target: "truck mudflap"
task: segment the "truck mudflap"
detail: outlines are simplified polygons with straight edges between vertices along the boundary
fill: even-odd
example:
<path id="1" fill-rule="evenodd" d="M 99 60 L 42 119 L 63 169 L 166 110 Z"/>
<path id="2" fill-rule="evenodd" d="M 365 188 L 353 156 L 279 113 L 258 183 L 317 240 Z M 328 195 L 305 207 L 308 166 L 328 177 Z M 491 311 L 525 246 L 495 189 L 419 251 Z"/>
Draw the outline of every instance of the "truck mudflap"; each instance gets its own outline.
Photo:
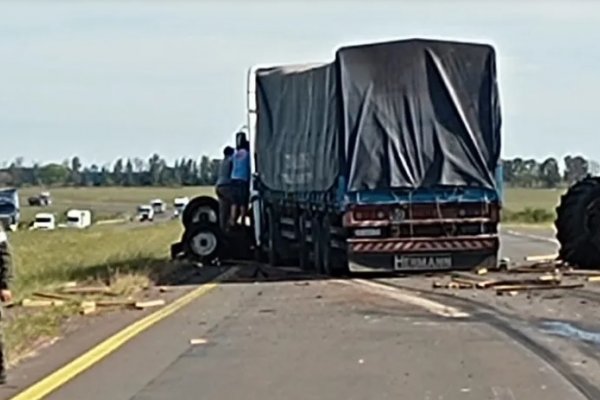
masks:
<path id="1" fill-rule="evenodd" d="M 364 271 L 431 271 L 454 270 L 466 270 L 480 267 L 497 268 L 498 259 L 499 239 L 495 236 L 482 238 L 455 238 L 415 239 L 350 239 L 348 248 L 350 270 L 355 272 Z"/>

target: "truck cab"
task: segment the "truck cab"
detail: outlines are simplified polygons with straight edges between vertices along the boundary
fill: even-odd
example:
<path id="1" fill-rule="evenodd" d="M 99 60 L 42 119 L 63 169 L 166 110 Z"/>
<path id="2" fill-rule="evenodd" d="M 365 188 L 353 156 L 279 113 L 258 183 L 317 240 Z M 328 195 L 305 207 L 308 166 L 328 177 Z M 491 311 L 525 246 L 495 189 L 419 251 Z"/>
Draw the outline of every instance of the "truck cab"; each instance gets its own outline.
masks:
<path id="1" fill-rule="evenodd" d="M 83 229 L 91 226 L 91 211 L 87 210 L 78 210 L 74 209 L 68 211 L 66 215 L 67 218 L 66 227 L 71 228 Z"/>
<path id="2" fill-rule="evenodd" d="M 173 203 L 174 211 L 173 213 L 175 217 L 179 217 L 183 212 L 184 208 L 186 207 L 189 202 L 189 198 L 187 197 L 178 197 L 174 199 Z"/>
<path id="3" fill-rule="evenodd" d="M 166 204 L 163 200 L 159 199 L 155 199 L 150 202 L 155 214 L 160 214 L 165 213 L 167 208 Z"/>
<path id="4" fill-rule="evenodd" d="M 137 215 L 136 219 L 140 222 L 150 221 L 151 223 L 154 219 L 154 214 L 155 216 L 154 208 L 150 205 L 140 205 L 137 209 Z"/>
<path id="5" fill-rule="evenodd" d="M 32 230 L 52 230 L 56 229 L 56 222 L 55 215 L 51 213 L 37 213 L 31 227 Z"/>
<path id="6" fill-rule="evenodd" d="M 17 189 L 11 188 L 6 189 L 0 189 L 0 222 L 4 228 L 13 231 L 17 230 L 20 219 L 20 206 L 18 193 Z"/>

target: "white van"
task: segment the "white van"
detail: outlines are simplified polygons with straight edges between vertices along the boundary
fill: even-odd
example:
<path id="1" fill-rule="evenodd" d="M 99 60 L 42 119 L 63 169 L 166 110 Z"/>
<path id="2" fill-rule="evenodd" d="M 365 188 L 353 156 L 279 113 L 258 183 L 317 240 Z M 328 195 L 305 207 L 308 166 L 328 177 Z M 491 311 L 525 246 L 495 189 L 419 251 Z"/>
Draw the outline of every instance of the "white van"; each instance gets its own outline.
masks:
<path id="1" fill-rule="evenodd" d="M 163 200 L 159 199 L 155 199 L 150 202 L 155 214 L 161 214 L 166 212 L 167 206 L 165 202 Z"/>
<path id="2" fill-rule="evenodd" d="M 91 218 L 91 211 L 87 210 L 81 210 L 73 209 L 68 211 L 66 215 L 67 219 L 66 227 L 71 228 L 77 228 L 82 229 L 91 226 L 92 221 Z"/>
<path id="3" fill-rule="evenodd" d="M 56 220 L 54 214 L 48 213 L 39 213 L 35 215 L 35 218 L 31 228 L 33 230 L 52 230 L 56 229 Z"/>
<path id="4" fill-rule="evenodd" d="M 179 216 L 183 213 L 184 208 L 186 207 L 189 202 L 189 198 L 187 197 L 177 197 L 179 198 L 175 198 L 173 203 L 174 209 L 174 216 L 178 217 Z"/>
<path id="5" fill-rule="evenodd" d="M 137 210 L 137 220 L 141 222 L 148 221 L 153 221 L 154 217 L 154 208 L 150 205 L 140 205 Z"/>

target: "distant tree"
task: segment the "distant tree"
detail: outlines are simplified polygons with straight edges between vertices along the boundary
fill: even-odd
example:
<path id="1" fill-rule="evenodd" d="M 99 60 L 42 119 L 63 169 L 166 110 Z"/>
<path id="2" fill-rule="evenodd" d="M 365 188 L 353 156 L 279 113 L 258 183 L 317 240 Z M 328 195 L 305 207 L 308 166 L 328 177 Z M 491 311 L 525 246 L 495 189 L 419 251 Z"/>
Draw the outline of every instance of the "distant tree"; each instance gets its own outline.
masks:
<path id="1" fill-rule="evenodd" d="M 39 174 L 41 182 L 45 185 L 64 185 L 69 177 L 70 173 L 69 169 L 62 165 L 58 164 L 47 164 L 40 168 Z"/>
<path id="2" fill-rule="evenodd" d="M 136 184 L 134 172 L 133 168 L 133 164 L 131 160 L 132 159 L 128 159 L 126 164 L 125 171 L 125 180 L 124 185 L 127 186 L 135 186 Z"/>
<path id="3" fill-rule="evenodd" d="M 577 156 L 573 157 L 569 156 L 564 157 L 565 168 L 564 175 L 564 180 L 570 185 L 584 178 L 588 174 L 589 170 L 589 166 L 587 160 L 581 156 Z"/>
<path id="4" fill-rule="evenodd" d="M 539 178 L 543 187 L 548 188 L 555 188 L 561 184 L 562 178 L 560 174 L 558 162 L 555 158 L 551 157 L 545 160 L 540 166 L 539 173 Z"/>
<path id="5" fill-rule="evenodd" d="M 98 179 L 97 184 L 100 186 L 112 186 L 114 182 L 113 181 L 111 175 L 111 173 L 109 167 L 105 165 L 101 168 Z"/>
<path id="6" fill-rule="evenodd" d="M 71 183 L 76 186 L 80 186 L 83 182 L 82 181 L 81 171 L 82 165 L 81 161 L 79 157 L 76 156 L 72 158 L 71 163 Z"/>
<path id="7" fill-rule="evenodd" d="M 125 177 L 123 172 L 124 168 L 123 165 L 123 161 L 120 157 L 115 163 L 113 167 L 112 176 L 112 180 L 113 184 L 121 186 L 124 182 L 125 181 Z"/>
<path id="8" fill-rule="evenodd" d="M 212 177 L 212 169 L 210 160 L 207 156 L 203 156 L 201 157 L 200 166 L 200 182 L 198 182 L 202 185 L 210 185 L 211 183 L 210 184 Z"/>

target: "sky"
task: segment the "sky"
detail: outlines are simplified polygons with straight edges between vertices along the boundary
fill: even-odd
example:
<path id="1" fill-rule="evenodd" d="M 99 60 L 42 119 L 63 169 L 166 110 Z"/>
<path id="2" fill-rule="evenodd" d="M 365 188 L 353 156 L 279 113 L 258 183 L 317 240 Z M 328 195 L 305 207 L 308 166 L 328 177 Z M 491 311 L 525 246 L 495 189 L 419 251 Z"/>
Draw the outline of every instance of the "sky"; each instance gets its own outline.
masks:
<path id="1" fill-rule="evenodd" d="M 155 151 L 168 160 L 205 154 L 218 156 L 223 145 L 230 143 L 237 129 L 245 123 L 247 69 L 255 64 L 280 64 L 331 61 L 336 48 L 343 45 L 416 37 L 475 41 L 492 44 L 497 51 L 500 92 L 503 110 L 503 156 L 544 157 L 578 153 L 600 160 L 600 130 L 597 123 L 600 112 L 600 1 L 447 1 L 335 1 L 331 0 L 265 1 L 240 0 L 204 1 L 20 1 L 0 0 L 0 160 L 10 160 L 22 155 L 28 163 L 58 161 L 77 155 L 86 163 L 104 164 L 120 157 L 148 157 Z"/>

